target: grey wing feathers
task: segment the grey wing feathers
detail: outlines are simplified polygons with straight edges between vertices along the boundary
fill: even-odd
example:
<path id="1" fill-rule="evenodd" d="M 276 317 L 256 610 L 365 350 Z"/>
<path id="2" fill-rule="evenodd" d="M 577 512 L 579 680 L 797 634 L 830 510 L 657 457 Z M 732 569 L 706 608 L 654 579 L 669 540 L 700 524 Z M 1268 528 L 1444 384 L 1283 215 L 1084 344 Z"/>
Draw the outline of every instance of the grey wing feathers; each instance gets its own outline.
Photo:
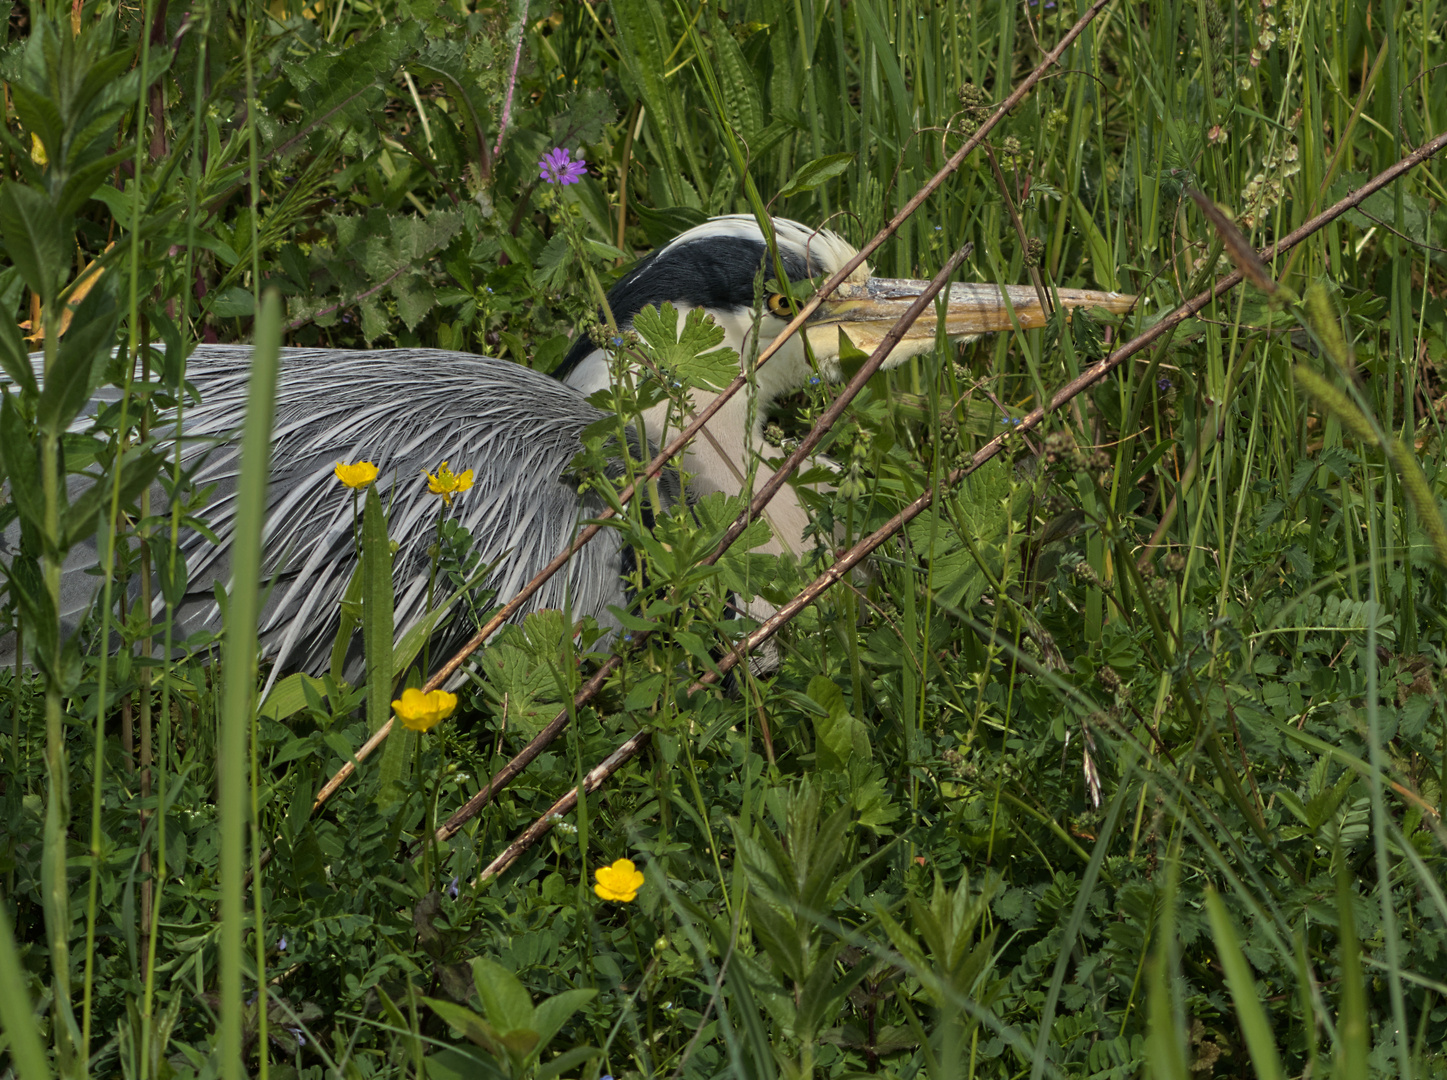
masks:
<path id="1" fill-rule="evenodd" d="M 497 563 L 485 585 L 506 601 L 573 539 L 583 522 L 603 511 L 601 501 L 580 495 L 563 474 L 580 447 L 581 430 L 603 416 L 576 391 L 546 376 L 504 360 L 435 350 L 364 351 L 284 349 L 278 383 L 271 472 L 263 537 L 263 573 L 268 589 L 259 628 L 263 652 L 283 670 L 323 671 L 328 665 L 339 618 L 339 603 L 356 566 L 352 494 L 333 475 L 336 463 L 369 460 L 379 466 L 378 489 L 394 543 L 395 622 L 398 640 L 426 611 L 428 570 L 440 499 L 429 493 L 425 476 L 446 460 L 456 472 L 473 469 L 475 486 L 456 497 L 449 515 L 469 530 L 482 565 Z M 230 546 L 235 527 L 240 424 L 245 412 L 250 348 L 202 344 L 188 361 L 186 375 L 202 398 L 183 412 L 182 458 L 197 490 L 216 485 L 200 516 L 221 543 L 189 530 L 181 541 L 188 568 L 188 593 L 177 609 L 180 636 L 221 626 L 212 585 L 229 579 Z M 574 557 L 567 569 L 552 578 L 524 609 L 560 608 L 615 626 L 607 607 L 624 604 L 624 555 L 618 535 L 608 529 Z M 466 639 L 474 629 L 456 607 L 444 645 Z"/>

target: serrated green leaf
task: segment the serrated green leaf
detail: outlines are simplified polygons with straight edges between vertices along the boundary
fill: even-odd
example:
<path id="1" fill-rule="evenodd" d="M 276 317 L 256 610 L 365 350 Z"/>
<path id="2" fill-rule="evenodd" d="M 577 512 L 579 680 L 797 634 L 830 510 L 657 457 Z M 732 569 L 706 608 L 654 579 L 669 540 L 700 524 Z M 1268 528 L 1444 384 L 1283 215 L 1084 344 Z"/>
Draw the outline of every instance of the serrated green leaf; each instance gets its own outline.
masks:
<path id="1" fill-rule="evenodd" d="M 732 349 L 720 349 L 725 337 L 723 329 L 701 308 L 691 308 L 681 322 L 672 304 L 666 302 L 660 307 L 647 306 L 634 317 L 633 328 L 648 346 L 651 357 L 665 375 L 689 386 L 718 390 L 732 381 L 739 371 L 739 356 Z"/>
<path id="2" fill-rule="evenodd" d="M 392 283 L 392 291 L 397 303 L 398 314 L 409 330 L 415 330 L 435 304 L 436 300 L 434 290 L 426 278 L 419 274 L 404 274 Z"/>

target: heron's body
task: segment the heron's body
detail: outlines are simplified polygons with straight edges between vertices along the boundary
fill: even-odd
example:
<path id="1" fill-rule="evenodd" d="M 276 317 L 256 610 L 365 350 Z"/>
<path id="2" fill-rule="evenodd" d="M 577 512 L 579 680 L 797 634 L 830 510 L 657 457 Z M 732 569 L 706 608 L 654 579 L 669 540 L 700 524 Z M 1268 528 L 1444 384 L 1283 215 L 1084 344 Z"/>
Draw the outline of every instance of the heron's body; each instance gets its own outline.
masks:
<path id="1" fill-rule="evenodd" d="M 581 448 L 581 431 L 605 415 L 559 381 L 502 359 L 422 349 L 366 351 L 283 348 L 277 388 L 272 467 L 263 537 L 263 578 L 268 589 L 259 628 L 262 651 L 277 667 L 319 673 L 327 668 L 340 618 L 339 604 L 356 567 L 353 497 L 334 475 L 337 462 L 369 460 L 380 469 L 376 482 L 394 542 L 395 621 L 398 639 L 426 614 L 428 573 L 441 500 L 429 492 L 426 475 L 445 461 L 476 476 L 473 488 L 455 497 L 447 516 L 469 530 L 480 566 L 498 565 L 481 583 L 506 601 L 573 539 L 581 523 L 603 512 L 601 499 L 580 493 L 567 467 Z M 239 466 L 239 425 L 245 409 L 250 356 L 249 346 L 200 345 L 188 361 L 187 376 L 202 399 L 185 410 L 181 461 L 196 491 L 215 486 L 200 516 L 221 542 L 187 528 L 180 539 L 189 585 L 176 610 L 177 638 L 222 627 L 213 585 L 229 580 Z M 630 556 L 613 530 L 605 530 L 539 591 L 522 614 L 549 607 L 617 626 L 608 608 L 624 601 L 622 577 Z M 99 578 L 87 570 L 97 562 L 94 546 L 74 551 L 62 583 L 62 620 L 73 630 L 93 602 Z M 463 613 L 454 614 L 440 647 L 469 637 L 475 626 Z M 678 496 L 676 472 L 662 476 L 659 491 L 666 505 Z M 6 533 L 4 548 L 18 544 L 18 527 Z M 435 603 L 450 593 L 444 581 L 435 588 Z M 353 654 L 348 675 L 360 672 Z"/>
<path id="2" fill-rule="evenodd" d="M 332 472 L 339 461 L 373 461 L 397 553 L 394 565 L 398 637 L 424 616 L 438 505 L 422 475 L 447 460 L 455 470 L 473 469 L 476 486 L 458 497 L 451 513 L 469 531 L 482 564 L 497 564 L 485 584 L 506 601 L 572 540 L 580 524 L 603 507 L 565 474 L 585 428 L 603 416 L 586 398 L 609 384 L 615 359 L 580 336 L 555 379 L 507 361 L 434 350 L 375 351 L 283 349 L 264 540 L 264 571 L 271 585 L 260 628 L 263 649 L 279 670 L 325 670 L 339 622 L 339 604 L 355 569 L 353 499 Z M 750 393 L 735 396 L 711 421 L 681 460 L 693 493 L 742 494 L 771 476 L 762 430 L 772 402 L 818 376 L 837 379 L 842 332 L 864 350 L 872 350 L 925 283 L 875 278 L 862 263 L 796 336 L 755 372 Z M 725 330 L 724 345 L 746 358 L 780 334 L 790 310 L 776 293 L 758 305 L 759 285 L 775 276 L 763 236 L 754 218 L 731 215 L 692 229 L 638 263 L 609 293 L 611 312 L 623 328 L 646 306 L 672 303 L 681 315 L 700 306 Z M 221 543 L 189 530 L 182 541 L 190 586 L 178 610 L 182 633 L 221 629 L 213 585 L 228 581 L 241 427 L 249 368 L 249 346 L 198 346 L 185 372 L 202 399 L 184 412 L 183 458 L 199 487 L 216 486 L 201 516 Z M 629 555 L 614 532 L 604 531 L 523 609 L 559 608 L 612 625 L 609 609 L 627 602 L 623 574 Z M 1032 289 L 956 284 L 949 292 L 944 331 L 956 339 L 1016 326 L 1039 326 L 1046 318 Z M 833 275 L 856 251 L 838 236 L 780 219 L 773 224 L 784 273 L 793 281 Z M 768 551 L 800 554 L 810 518 L 796 492 L 786 487 L 766 512 L 774 535 Z M 64 617 L 73 624 L 90 604 L 97 587 L 94 549 L 71 553 L 63 598 Z M 713 395 L 694 390 L 683 414 L 668 401 L 643 413 L 646 440 L 656 446 L 673 437 Z M 889 367 L 932 347 L 938 336 L 933 317 L 915 325 L 889 354 Z M 1112 294 L 1060 291 L 1059 303 L 1124 311 L 1134 298 Z M 660 485 L 665 504 L 680 496 L 676 475 Z M 449 634 L 468 637 L 472 621 L 455 617 Z M 4 546 L 19 541 L 13 526 Z"/>

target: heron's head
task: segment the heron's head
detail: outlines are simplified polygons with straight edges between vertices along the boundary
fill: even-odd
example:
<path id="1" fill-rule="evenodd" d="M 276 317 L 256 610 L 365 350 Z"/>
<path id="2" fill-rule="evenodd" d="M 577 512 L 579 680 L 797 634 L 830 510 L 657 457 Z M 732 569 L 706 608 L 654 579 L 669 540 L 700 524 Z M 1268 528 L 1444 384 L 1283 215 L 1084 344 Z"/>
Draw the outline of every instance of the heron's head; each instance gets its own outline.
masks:
<path id="1" fill-rule="evenodd" d="M 761 230 L 752 215 L 732 215 L 715 218 L 686 232 L 644 258 L 609 290 L 609 304 L 617 324 L 626 328 L 642 308 L 670 303 L 682 315 L 701 306 L 725 331 L 724 345 L 747 357 L 756 328 L 760 347 L 765 347 L 785 328 L 792 316 L 788 298 L 780 290 L 760 286 L 778 280 Z M 808 352 L 822 377 L 837 379 L 844 334 L 857 348 L 871 353 L 926 285 L 926 281 L 878 277 L 862 262 L 811 317 L 802 334 L 795 334 L 759 372 L 759 387 L 766 400 L 799 388 L 815 373 Z M 1041 327 L 1048 318 L 1033 287 L 956 284 L 950 287 L 943 319 L 946 337 L 964 339 L 1016 326 Z M 834 232 L 776 217 L 773 222 L 781 264 L 800 303 L 813 292 L 808 281 L 831 277 L 858 252 Z M 607 356 L 580 336 L 556 374 L 587 394 L 606 387 L 609 379 Z M 931 348 L 938 337 L 937 306 L 930 306 L 888 355 L 887 368 Z M 1136 298 L 1115 293 L 1060 290 L 1059 303 L 1068 308 L 1091 306 L 1124 313 Z"/>

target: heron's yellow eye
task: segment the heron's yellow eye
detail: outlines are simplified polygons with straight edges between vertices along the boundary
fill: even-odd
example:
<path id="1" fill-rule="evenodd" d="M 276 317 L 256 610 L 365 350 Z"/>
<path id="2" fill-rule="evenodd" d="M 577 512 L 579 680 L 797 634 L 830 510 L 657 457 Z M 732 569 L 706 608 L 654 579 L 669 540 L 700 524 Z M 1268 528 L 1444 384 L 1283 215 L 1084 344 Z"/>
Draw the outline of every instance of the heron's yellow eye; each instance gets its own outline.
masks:
<path id="1" fill-rule="evenodd" d="M 773 293 L 767 297 L 767 307 L 771 314 L 783 319 L 790 319 L 793 314 L 787 297 L 781 293 Z"/>

